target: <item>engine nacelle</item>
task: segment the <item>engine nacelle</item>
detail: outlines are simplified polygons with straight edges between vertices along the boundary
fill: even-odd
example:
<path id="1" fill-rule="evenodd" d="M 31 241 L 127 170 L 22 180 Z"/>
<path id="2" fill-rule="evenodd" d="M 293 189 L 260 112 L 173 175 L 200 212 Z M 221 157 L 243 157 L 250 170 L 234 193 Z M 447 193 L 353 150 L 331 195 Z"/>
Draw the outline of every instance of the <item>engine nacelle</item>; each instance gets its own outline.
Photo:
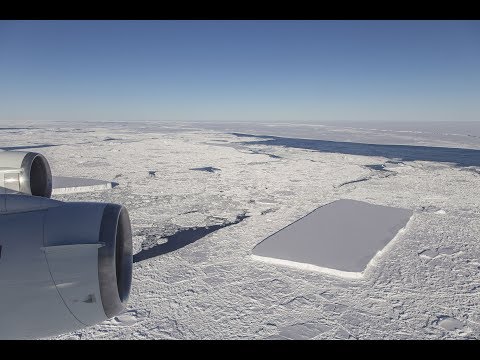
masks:
<path id="1" fill-rule="evenodd" d="M 67 203 L 35 196 L 19 195 L 1 195 L 5 200 L 0 208 L 0 339 L 36 338 L 52 336 L 76 330 L 99 323 L 120 313 L 125 307 L 129 295 L 132 275 L 132 237 L 128 211 L 122 205 L 99 203 Z"/>
<path id="2" fill-rule="evenodd" d="M 48 162 L 44 156 L 38 153 L 31 152 L 9 151 L 2 151 L 0 154 L 0 194 L 12 192 L 19 192 L 35 196 L 50 197 L 52 192 L 52 177 L 50 167 Z"/>

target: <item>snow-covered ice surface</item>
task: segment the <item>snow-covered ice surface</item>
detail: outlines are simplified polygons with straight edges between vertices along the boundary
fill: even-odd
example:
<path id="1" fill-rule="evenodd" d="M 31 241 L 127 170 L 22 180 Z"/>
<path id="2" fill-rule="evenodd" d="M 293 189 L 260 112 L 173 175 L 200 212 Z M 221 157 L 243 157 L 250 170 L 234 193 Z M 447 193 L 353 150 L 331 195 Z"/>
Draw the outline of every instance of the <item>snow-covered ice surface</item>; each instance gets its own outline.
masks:
<path id="1" fill-rule="evenodd" d="M 265 239 L 254 248 L 252 252 L 254 258 L 268 263 L 289 265 L 302 269 L 323 272 L 343 277 L 356 278 L 361 278 L 367 266 L 375 261 L 376 256 L 380 256 L 389 242 L 393 240 L 400 230 L 404 229 L 412 214 L 410 210 L 371 204 L 355 200 L 341 199 L 320 207 Z"/>
<path id="2" fill-rule="evenodd" d="M 435 127 L 431 133 L 365 130 L 339 125 L 296 127 L 266 125 L 261 126 L 228 124 L 218 125 L 151 123 L 88 123 L 82 125 L 56 124 L 15 125 L 16 129 L 0 129 L 0 148 L 38 151 L 48 158 L 54 175 L 95 178 L 120 184 L 107 191 L 59 195 L 53 198 L 68 201 L 101 201 L 123 203 L 128 209 L 132 220 L 135 261 L 130 301 L 124 313 L 100 325 L 57 337 L 61 339 L 307 339 L 354 338 L 395 339 L 480 338 L 480 138 Z M 255 261 L 251 257 L 252 249 L 265 238 L 320 206 L 342 198 L 414 210 L 407 226 L 366 271 L 362 279 L 348 279 Z M 271 135 L 276 137 L 237 136 L 232 134 Z M 213 171 L 190 170 L 202 168 L 220 169 Z"/>

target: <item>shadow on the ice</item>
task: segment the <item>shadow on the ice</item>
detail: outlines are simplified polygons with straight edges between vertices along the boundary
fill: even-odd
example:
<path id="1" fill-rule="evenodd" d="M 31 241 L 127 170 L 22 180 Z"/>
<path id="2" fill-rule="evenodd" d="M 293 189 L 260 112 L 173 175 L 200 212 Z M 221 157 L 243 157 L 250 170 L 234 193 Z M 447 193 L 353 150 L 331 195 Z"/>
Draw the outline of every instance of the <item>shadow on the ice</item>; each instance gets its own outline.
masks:
<path id="1" fill-rule="evenodd" d="M 0 150 L 10 151 L 13 150 L 20 150 L 29 149 L 42 148 L 58 146 L 60 145 L 52 144 L 43 144 L 41 145 L 32 145 L 18 146 L 4 147 L 0 147 Z"/>
<path id="2" fill-rule="evenodd" d="M 263 139 L 258 141 L 248 141 L 241 143 L 245 145 L 258 145 L 281 146 L 292 148 L 296 148 L 305 149 L 322 152 L 336 153 L 369 156 L 377 156 L 404 161 L 414 161 L 418 160 L 422 161 L 443 162 L 453 163 L 458 166 L 480 166 L 480 150 L 470 149 L 438 147 L 419 146 L 409 145 L 388 145 L 347 142 L 307 139 L 291 138 L 272 136 L 265 136 L 236 133 L 231 133 L 239 137 L 250 137 Z"/>
<path id="3" fill-rule="evenodd" d="M 167 242 L 159 244 L 147 249 L 143 249 L 132 257 L 134 263 L 142 261 L 168 253 L 184 247 L 222 228 L 239 223 L 249 217 L 244 214 L 238 216 L 234 221 L 216 225 L 205 227 L 189 228 L 181 229 L 172 235 L 166 238 Z"/>

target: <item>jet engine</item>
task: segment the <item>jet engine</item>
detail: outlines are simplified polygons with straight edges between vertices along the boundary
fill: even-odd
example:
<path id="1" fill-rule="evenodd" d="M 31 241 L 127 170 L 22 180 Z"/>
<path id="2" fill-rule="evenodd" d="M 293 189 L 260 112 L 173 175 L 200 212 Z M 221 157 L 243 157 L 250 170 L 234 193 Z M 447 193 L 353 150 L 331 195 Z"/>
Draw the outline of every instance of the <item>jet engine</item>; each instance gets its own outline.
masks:
<path id="1" fill-rule="evenodd" d="M 121 205 L 108 203 L 78 202 L 67 203 L 47 198 L 51 195 L 51 177 L 49 164 L 43 155 L 33 153 L 17 153 L 1 152 L 0 157 L 0 173 L 6 193 L 0 195 L 0 339 L 23 339 L 48 337 L 76 330 L 102 322 L 117 315 L 123 311 L 129 296 L 132 276 L 132 242 L 131 227 L 127 209 Z M 16 190 L 25 194 L 10 193 Z"/>
<path id="2" fill-rule="evenodd" d="M 50 197 L 52 190 L 52 177 L 49 164 L 45 157 L 39 153 L 29 152 L 5 151 L 0 152 L 0 194 L 4 193 L 19 192 L 35 196 Z"/>

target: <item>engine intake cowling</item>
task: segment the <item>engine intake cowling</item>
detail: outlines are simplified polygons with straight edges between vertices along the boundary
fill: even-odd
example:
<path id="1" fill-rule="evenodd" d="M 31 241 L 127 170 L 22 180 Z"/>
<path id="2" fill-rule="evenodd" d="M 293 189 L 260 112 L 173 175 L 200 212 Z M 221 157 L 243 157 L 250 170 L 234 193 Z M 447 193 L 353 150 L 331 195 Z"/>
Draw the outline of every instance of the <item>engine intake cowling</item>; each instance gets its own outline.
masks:
<path id="1" fill-rule="evenodd" d="M 0 193 L 19 192 L 31 195 L 50 198 L 52 191 L 52 177 L 50 167 L 46 158 L 42 154 L 31 152 L 9 151 L 2 151 L 0 154 Z"/>
<path id="2" fill-rule="evenodd" d="M 4 195 L 8 205 L 0 220 L 0 338 L 36 338 L 56 335 L 99 323 L 118 314 L 124 310 L 129 295 L 132 276 L 132 236 L 128 211 L 122 205 L 99 203 L 67 203 L 43 198 L 20 195 Z"/>

